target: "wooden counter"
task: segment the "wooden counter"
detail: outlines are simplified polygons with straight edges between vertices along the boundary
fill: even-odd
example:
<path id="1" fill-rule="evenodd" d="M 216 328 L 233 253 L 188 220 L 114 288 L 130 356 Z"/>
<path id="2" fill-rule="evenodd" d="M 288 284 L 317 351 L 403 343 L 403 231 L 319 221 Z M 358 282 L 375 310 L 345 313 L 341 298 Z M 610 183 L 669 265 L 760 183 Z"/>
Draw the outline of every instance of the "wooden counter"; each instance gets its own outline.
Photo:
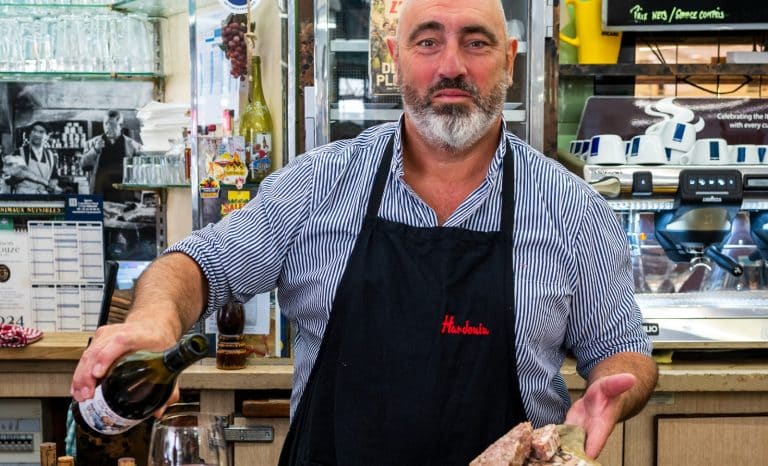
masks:
<path id="1" fill-rule="evenodd" d="M 682 460 L 673 453 L 683 448 L 688 455 L 708 450 L 701 442 L 684 442 L 684 438 L 717 438 L 725 429 L 741 435 L 756 430 L 768 434 L 768 358 L 742 361 L 699 360 L 661 364 L 659 382 L 654 395 L 648 405 L 640 414 L 617 427 L 599 459 L 604 466 L 676 466 Z M 4 379 L 0 386 L 0 398 L 23 398 L 68 397 L 72 373 L 91 333 L 50 333 L 38 342 L 21 349 L 0 348 L 0 371 Z M 230 413 L 240 410 L 235 405 L 235 391 L 242 390 L 291 389 L 293 368 L 290 360 L 262 360 L 241 370 L 229 371 L 217 370 L 213 359 L 207 359 L 188 368 L 179 378 L 181 389 L 199 390 L 201 409 L 209 412 Z M 236 465 L 261 464 L 274 464 L 288 429 L 288 418 L 246 419 L 240 422 L 270 423 L 275 429 L 275 442 L 271 444 L 235 443 L 234 452 Z M 578 397 L 585 386 L 584 380 L 576 373 L 574 360 L 567 360 L 561 371 L 573 397 Z M 715 462 L 708 456 L 687 464 L 741 464 L 716 461 L 737 456 L 740 448 L 721 448 Z M 768 455 L 768 446 L 762 446 L 761 440 L 747 450 Z M 677 438 L 687 432 L 694 437 Z"/>
<path id="2" fill-rule="evenodd" d="M 0 397 L 22 397 L 69 396 L 69 387 L 72 372 L 86 346 L 90 333 L 85 332 L 48 333 L 40 341 L 22 348 L 0 348 L 0 370 L 4 375 L 4 380 L 0 387 Z M 755 391 L 768 392 L 768 359 L 755 361 L 698 361 L 681 363 L 661 364 L 657 392 L 712 392 Z M 290 360 L 262 360 L 241 370 L 225 371 L 216 369 L 212 359 L 207 359 L 188 368 L 181 376 L 179 382 L 182 389 L 233 390 L 290 389 L 292 382 L 292 366 Z M 583 389 L 586 382 L 575 372 L 575 361 L 568 359 L 562 369 L 567 385 L 573 390 Z"/>

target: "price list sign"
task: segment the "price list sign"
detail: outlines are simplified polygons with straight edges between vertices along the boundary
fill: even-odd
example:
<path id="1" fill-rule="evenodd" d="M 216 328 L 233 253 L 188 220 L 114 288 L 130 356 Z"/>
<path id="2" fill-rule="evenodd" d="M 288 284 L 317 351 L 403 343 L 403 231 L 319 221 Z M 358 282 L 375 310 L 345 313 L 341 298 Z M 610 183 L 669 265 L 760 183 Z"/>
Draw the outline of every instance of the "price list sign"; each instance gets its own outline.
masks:
<path id="1" fill-rule="evenodd" d="M 768 2 L 741 0 L 603 0 L 603 16 L 604 30 L 673 30 L 752 29 L 764 29 L 768 18 Z"/>

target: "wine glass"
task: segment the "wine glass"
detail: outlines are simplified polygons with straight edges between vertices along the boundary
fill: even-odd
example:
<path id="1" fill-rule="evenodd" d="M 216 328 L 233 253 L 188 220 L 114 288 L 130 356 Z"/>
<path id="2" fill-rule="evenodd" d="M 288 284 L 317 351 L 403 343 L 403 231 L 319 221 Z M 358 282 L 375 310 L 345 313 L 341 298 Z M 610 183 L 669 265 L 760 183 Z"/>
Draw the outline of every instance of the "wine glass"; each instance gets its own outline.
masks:
<path id="1" fill-rule="evenodd" d="M 223 431 L 225 416 L 216 416 L 208 413 L 190 412 L 175 412 L 164 416 L 154 423 L 151 435 L 148 462 L 148 466 L 229 466 L 228 455 Z"/>

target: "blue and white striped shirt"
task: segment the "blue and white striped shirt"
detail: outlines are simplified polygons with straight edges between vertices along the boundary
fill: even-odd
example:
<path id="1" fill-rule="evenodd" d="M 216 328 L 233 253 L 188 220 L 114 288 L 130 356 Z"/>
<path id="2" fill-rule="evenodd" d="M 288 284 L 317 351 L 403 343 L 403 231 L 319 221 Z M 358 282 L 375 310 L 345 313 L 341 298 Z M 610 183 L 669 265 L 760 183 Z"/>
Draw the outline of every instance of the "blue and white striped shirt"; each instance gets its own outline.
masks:
<path id="1" fill-rule="evenodd" d="M 355 139 L 338 141 L 312 150 L 265 179 L 256 197 L 243 208 L 231 213 L 220 222 L 204 227 L 168 249 L 185 253 L 198 262 L 209 283 L 208 314 L 231 298 L 243 301 L 277 286 L 280 308 L 285 315 L 297 323 L 292 413 L 296 408 L 319 349 L 336 290 L 362 224 L 375 172 L 389 138 L 395 135 L 395 151 L 379 214 L 386 219 L 419 227 L 437 227 L 437 216 L 404 181 L 400 123 L 390 123 L 367 129 Z M 641 316 L 633 295 L 633 280 L 626 237 L 611 209 L 595 191 L 556 162 L 541 155 L 510 133 L 505 131 L 515 162 L 515 189 L 514 244 L 517 365 L 523 401 L 528 416 L 535 425 L 562 422 L 569 405 L 568 391 L 559 371 L 568 350 L 578 360 L 578 371 L 584 378 L 599 361 L 617 352 L 634 351 L 650 354 L 650 343 L 641 327 Z M 443 225 L 479 231 L 498 231 L 500 222 L 502 162 L 507 148 L 501 139 L 487 174 L 481 185 L 463 202 Z"/>

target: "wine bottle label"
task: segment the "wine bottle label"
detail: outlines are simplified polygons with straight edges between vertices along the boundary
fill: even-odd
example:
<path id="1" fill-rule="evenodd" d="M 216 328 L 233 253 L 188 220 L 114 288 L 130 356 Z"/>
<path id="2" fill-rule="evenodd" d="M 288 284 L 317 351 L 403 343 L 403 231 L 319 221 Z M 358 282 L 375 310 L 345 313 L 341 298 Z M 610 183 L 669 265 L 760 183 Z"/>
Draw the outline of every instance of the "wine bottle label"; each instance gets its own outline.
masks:
<path id="1" fill-rule="evenodd" d="M 250 143 L 250 177 L 256 179 L 260 179 L 270 172 L 271 168 L 272 136 L 270 133 L 255 133 Z"/>
<path id="2" fill-rule="evenodd" d="M 81 415 L 85 422 L 94 430 L 103 434 L 110 435 L 114 435 L 122 433 L 128 430 L 142 421 L 123 418 L 115 413 L 107 404 L 103 396 L 101 386 L 97 386 L 93 398 L 79 403 L 79 407 Z"/>

